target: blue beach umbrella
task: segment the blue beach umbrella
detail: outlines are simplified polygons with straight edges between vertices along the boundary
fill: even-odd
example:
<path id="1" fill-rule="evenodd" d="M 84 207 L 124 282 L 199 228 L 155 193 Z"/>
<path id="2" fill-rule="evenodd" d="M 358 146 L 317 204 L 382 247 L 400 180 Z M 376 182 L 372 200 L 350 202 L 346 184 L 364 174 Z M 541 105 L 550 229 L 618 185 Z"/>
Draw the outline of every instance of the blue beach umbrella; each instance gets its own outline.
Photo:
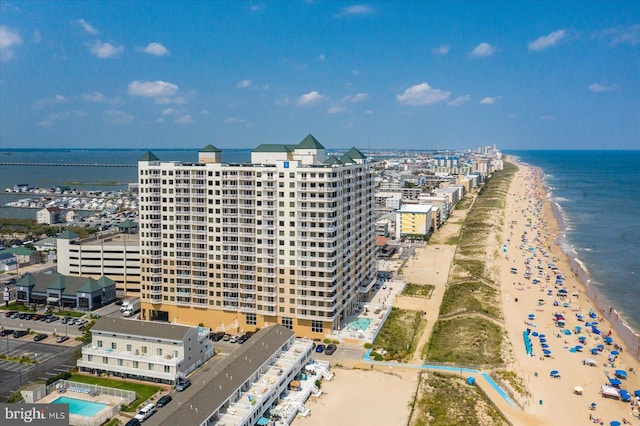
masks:
<path id="1" fill-rule="evenodd" d="M 594 355 L 598 354 L 599 352 L 600 351 L 596 348 L 592 348 L 591 350 L 591 354 Z"/>
<path id="2" fill-rule="evenodd" d="M 600 351 L 602 351 L 604 349 L 604 345 L 600 344 L 595 347 Z"/>
<path id="3" fill-rule="evenodd" d="M 546 338 L 540 338 L 539 341 L 540 339 L 540 343 L 545 343 L 547 342 Z"/>
<path id="4" fill-rule="evenodd" d="M 583 346 L 577 345 L 576 344 L 575 349 L 576 351 L 581 352 L 583 350 Z"/>
<path id="5" fill-rule="evenodd" d="M 615 370 L 615 376 L 619 378 L 627 378 L 627 372 L 623 370 Z"/>
<path id="6" fill-rule="evenodd" d="M 634 391 L 634 395 L 637 397 L 640 397 L 640 389 Z"/>
<path id="7" fill-rule="evenodd" d="M 551 370 L 550 372 L 550 376 L 552 377 L 556 377 L 560 375 L 559 371 L 557 370 Z"/>
<path id="8" fill-rule="evenodd" d="M 539 336 L 541 339 L 546 337 L 546 335 L 544 334 L 539 334 Z"/>
<path id="9" fill-rule="evenodd" d="M 549 345 L 545 343 L 542 343 L 541 346 L 544 350 L 545 349 L 549 348 Z"/>
<path id="10" fill-rule="evenodd" d="M 551 351 L 547 349 L 543 350 L 544 357 L 545 356 L 547 357 L 551 355 Z"/>
<path id="11" fill-rule="evenodd" d="M 621 423 L 618 421 L 611 421 L 610 424 L 610 426 L 621 426 Z"/>
<path id="12" fill-rule="evenodd" d="M 610 352 L 610 354 L 615 356 L 619 355 L 619 352 L 616 350 L 614 350 Z"/>
<path id="13" fill-rule="evenodd" d="M 537 331 L 533 331 L 535 332 L 532 332 L 532 334 L 534 337 L 538 336 L 538 332 Z"/>

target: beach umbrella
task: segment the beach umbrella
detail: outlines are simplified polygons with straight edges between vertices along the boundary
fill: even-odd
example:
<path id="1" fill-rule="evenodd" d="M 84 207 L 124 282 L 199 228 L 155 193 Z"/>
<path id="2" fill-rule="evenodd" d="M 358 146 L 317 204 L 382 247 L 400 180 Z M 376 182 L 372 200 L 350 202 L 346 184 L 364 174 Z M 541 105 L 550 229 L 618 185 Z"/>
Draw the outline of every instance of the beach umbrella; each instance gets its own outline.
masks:
<path id="1" fill-rule="evenodd" d="M 541 346 L 544 350 L 545 349 L 549 348 L 549 345 L 545 343 L 542 343 Z"/>
<path id="2" fill-rule="evenodd" d="M 542 338 L 546 338 L 546 335 L 544 334 L 539 334 L 539 338 L 544 339 Z"/>
<path id="3" fill-rule="evenodd" d="M 600 344 L 595 347 L 600 351 L 602 351 L 604 349 L 604 345 Z"/>
<path id="4" fill-rule="evenodd" d="M 547 349 L 543 350 L 544 357 L 545 356 L 547 357 L 551 355 L 551 351 Z"/>
<path id="5" fill-rule="evenodd" d="M 591 350 L 591 354 L 595 355 L 599 353 L 597 352 L 599 352 L 597 348 L 592 348 Z"/>
<path id="6" fill-rule="evenodd" d="M 585 344 L 586 342 L 586 338 L 582 337 L 578 339 L 579 343 Z"/>
<path id="7" fill-rule="evenodd" d="M 574 328 L 574 332 L 577 333 L 579 333 L 582 329 L 582 327 L 580 326 L 575 326 Z"/>
<path id="8" fill-rule="evenodd" d="M 600 335 L 601 333 L 601 331 L 595 327 L 592 327 L 592 332 L 595 334 Z"/>
<path id="9" fill-rule="evenodd" d="M 540 337 L 539 339 L 541 343 L 545 343 L 547 342 L 546 338 Z"/>
<path id="10" fill-rule="evenodd" d="M 591 323 L 590 322 L 586 322 L 585 325 L 586 327 L 590 327 L 591 325 Z"/>
<path id="11" fill-rule="evenodd" d="M 538 336 L 538 332 L 537 331 L 533 331 L 535 332 L 532 332 L 532 335 L 535 336 L 533 337 Z"/>
<path id="12" fill-rule="evenodd" d="M 576 351 L 581 352 L 583 350 L 583 346 L 577 345 L 575 347 Z"/>
<path id="13" fill-rule="evenodd" d="M 529 314 L 528 317 L 529 320 L 531 320 L 535 319 L 535 314 Z"/>
<path id="14" fill-rule="evenodd" d="M 619 352 L 616 350 L 614 350 L 610 352 L 610 354 L 615 356 L 619 355 Z"/>
<path id="15" fill-rule="evenodd" d="M 623 370 L 615 370 L 615 376 L 619 378 L 627 378 L 627 372 Z"/>
<path id="16" fill-rule="evenodd" d="M 595 326 L 599 324 L 600 323 L 596 321 L 592 321 L 591 324 L 591 326 Z"/>
<path id="17" fill-rule="evenodd" d="M 640 389 L 634 391 L 634 395 L 637 397 L 640 397 Z"/>
<path id="18" fill-rule="evenodd" d="M 557 370 L 551 370 L 550 372 L 550 376 L 553 377 L 559 377 L 560 375 L 559 371 Z"/>
<path id="19" fill-rule="evenodd" d="M 621 426 L 621 423 L 618 421 L 611 421 L 610 424 L 610 426 Z"/>
<path id="20" fill-rule="evenodd" d="M 614 341 L 613 340 L 610 336 L 607 336 L 603 339 L 605 343 L 610 344 Z"/>
<path id="21" fill-rule="evenodd" d="M 613 378 L 608 378 L 609 380 L 610 385 L 614 387 L 619 387 L 621 385 L 621 381 L 617 379 Z"/>

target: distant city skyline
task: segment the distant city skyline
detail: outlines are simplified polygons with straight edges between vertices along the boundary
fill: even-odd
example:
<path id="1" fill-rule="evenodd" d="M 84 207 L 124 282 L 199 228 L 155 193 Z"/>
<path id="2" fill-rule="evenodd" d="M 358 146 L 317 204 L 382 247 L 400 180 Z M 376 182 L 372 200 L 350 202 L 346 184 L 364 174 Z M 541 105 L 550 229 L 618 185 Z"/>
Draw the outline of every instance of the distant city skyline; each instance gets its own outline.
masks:
<path id="1" fill-rule="evenodd" d="M 640 149 L 640 1 L 502 2 L 498 1 L 372 2 L 244 2 L 5 1 L 0 2 L 0 148 L 191 148 L 212 144 L 221 149 L 250 149 L 262 143 L 297 144 L 310 132 L 329 150 L 354 146 L 363 149 L 470 149 L 495 144 L 500 150 L 553 149 Z"/>

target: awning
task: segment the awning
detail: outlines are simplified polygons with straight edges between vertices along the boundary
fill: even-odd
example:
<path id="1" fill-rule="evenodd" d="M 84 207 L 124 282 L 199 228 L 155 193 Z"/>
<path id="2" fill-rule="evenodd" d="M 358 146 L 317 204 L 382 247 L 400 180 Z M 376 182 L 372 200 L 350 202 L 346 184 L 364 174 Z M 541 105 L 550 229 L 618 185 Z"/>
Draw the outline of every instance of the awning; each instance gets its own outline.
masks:
<path id="1" fill-rule="evenodd" d="M 59 300 L 59 298 L 55 297 L 47 297 L 46 301 L 48 302 L 46 303 L 57 303 Z"/>

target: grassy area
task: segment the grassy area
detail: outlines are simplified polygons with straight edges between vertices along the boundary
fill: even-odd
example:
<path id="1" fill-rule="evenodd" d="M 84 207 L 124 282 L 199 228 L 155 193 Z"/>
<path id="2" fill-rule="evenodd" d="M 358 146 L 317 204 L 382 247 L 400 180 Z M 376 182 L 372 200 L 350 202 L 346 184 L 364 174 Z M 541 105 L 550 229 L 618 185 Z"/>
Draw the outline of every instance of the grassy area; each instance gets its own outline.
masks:
<path id="1" fill-rule="evenodd" d="M 458 317 L 444 320 L 439 320 L 435 323 L 429 343 L 423 349 L 424 358 L 428 361 L 447 363 L 452 363 L 469 366 L 494 366 L 503 365 L 502 350 L 504 331 L 501 327 L 482 317 Z"/>
<path id="2" fill-rule="evenodd" d="M 449 284 L 443 298 L 440 308 L 440 315 L 442 316 L 460 313 L 482 313 L 495 318 L 501 318 L 501 313 L 497 306 L 499 303 L 497 290 L 487 285 L 477 281 L 468 281 L 454 284 Z"/>
<path id="3" fill-rule="evenodd" d="M 528 397 L 532 395 L 527 388 L 525 383 L 523 379 L 514 372 L 506 370 L 498 370 L 491 373 L 492 375 L 497 377 L 501 379 L 505 382 L 517 393 L 524 397 Z"/>
<path id="4" fill-rule="evenodd" d="M 14 311 L 23 312 L 35 312 L 35 309 L 32 308 L 26 305 L 21 304 L 17 304 L 14 302 L 10 303 L 9 304 L 6 308 L 4 304 L 0 306 L 0 310 Z"/>
<path id="5" fill-rule="evenodd" d="M 22 233 L 28 236 L 30 239 L 44 235 L 49 236 L 56 236 L 60 231 L 59 226 L 52 226 L 37 224 L 36 219 L 26 219 L 0 218 L 0 235 L 4 235 L 16 233 Z M 91 227 L 87 228 L 83 227 L 68 227 L 68 229 L 78 234 L 82 238 L 94 234 L 99 230 L 95 227 Z"/>
<path id="6" fill-rule="evenodd" d="M 423 312 L 404 310 L 392 307 L 392 311 L 383 326 L 380 332 L 373 343 L 373 348 L 382 348 L 388 353 L 383 357 L 387 360 L 396 360 L 400 361 L 408 359 L 413 351 L 416 349 L 417 341 L 416 336 L 419 336 L 419 331 L 423 329 L 426 322 L 423 318 Z"/>
<path id="7" fill-rule="evenodd" d="M 61 311 L 57 312 L 58 315 L 63 316 L 75 317 L 77 318 L 82 317 L 86 314 L 83 312 L 79 312 L 64 310 L 65 311 Z"/>
<path id="8" fill-rule="evenodd" d="M 409 424 L 411 426 L 499 426 L 508 424 L 506 420 L 501 414 L 476 387 L 467 385 L 463 378 L 436 373 L 426 373 L 421 373 L 415 401 L 413 403 L 413 412 Z"/>
<path id="9" fill-rule="evenodd" d="M 401 295 L 429 298 L 430 298 L 436 286 L 429 284 L 425 284 L 423 285 L 419 284 L 407 283 Z"/>
<path id="10" fill-rule="evenodd" d="M 79 375 L 74 374 L 69 380 L 73 381 L 126 390 L 136 392 L 137 399 L 128 407 L 124 407 L 121 411 L 130 412 L 135 412 L 141 404 L 146 401 L 156 393 L 162 389 L 161 387 L 152 385 L 104 378 L 91 376 Z"/>

